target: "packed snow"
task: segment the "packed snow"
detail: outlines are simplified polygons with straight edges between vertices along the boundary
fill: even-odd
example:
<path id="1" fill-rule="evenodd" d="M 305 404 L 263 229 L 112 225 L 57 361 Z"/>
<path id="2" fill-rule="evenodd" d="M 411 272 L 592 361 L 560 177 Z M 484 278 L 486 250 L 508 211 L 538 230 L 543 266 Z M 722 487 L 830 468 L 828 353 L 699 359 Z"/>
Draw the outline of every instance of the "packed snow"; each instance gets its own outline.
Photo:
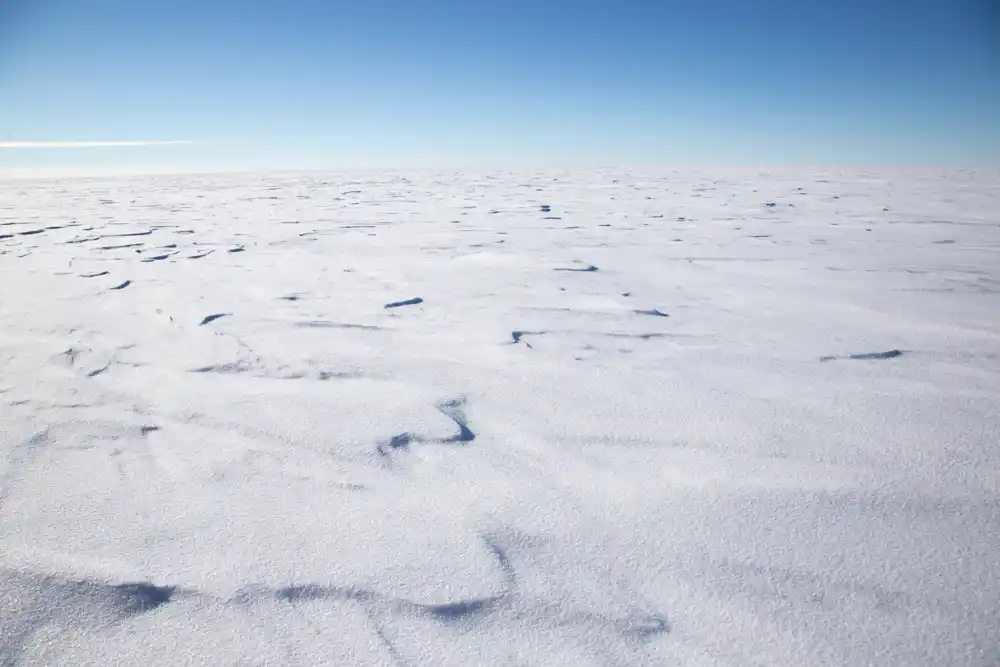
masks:
<path id="1" fill-rule="evenodd" d="M 210 665 L 831 666 L 988 666 L 1000 664 L 1000 172 L 886 169 L 647 169 L 474 173 L 290 173 L 0 182 L 0 665 Z"/>

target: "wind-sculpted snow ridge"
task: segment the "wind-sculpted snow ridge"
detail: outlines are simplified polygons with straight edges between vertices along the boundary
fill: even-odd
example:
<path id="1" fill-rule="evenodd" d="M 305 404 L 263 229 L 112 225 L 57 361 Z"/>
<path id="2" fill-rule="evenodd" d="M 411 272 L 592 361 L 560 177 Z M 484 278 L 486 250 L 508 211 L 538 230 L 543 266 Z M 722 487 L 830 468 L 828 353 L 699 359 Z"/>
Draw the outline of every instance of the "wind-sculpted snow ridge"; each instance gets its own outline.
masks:
<path id="1" fill-rule="evenodd" d="M 0 188 L 0 666 L 123 665 L 602 665 L 989 667 L 1000 663 L 1000 529 L 1000 174 L 994 171 L 815 169 L 613 169 L 486 173 L 321 173 L 10 182 Z"/>

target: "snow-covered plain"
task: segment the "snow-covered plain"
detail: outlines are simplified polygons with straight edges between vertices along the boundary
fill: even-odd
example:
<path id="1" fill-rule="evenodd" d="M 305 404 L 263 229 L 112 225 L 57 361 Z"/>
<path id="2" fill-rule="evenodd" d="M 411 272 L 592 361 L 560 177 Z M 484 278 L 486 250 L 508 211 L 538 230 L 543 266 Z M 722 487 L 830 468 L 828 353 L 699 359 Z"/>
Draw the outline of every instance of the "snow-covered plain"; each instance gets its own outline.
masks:
<path id="1" fill-rule="evenodd" d="M 1000 177 L 997 171 L 803 169 L 605 170 L 592 171 L 218 175 L 0 182 L 0 665 L 381 665 L 986 666 L 1000 664 Z"/>

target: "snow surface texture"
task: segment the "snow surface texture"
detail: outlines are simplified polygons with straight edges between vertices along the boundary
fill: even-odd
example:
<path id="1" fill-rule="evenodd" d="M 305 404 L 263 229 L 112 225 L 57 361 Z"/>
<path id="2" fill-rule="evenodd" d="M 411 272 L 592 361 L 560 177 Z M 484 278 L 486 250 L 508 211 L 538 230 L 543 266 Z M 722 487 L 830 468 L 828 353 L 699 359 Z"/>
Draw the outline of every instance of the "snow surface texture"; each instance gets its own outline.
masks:
<path id="1" fill-rule="evenodd" d="M 1000 180 L 998 172 L 799 170 L 614 170 L 477 174 L 289 174 L 1 183 L 0 201 L 0 665 L 381 665 L 986 666 L 1000 664 Z"/>

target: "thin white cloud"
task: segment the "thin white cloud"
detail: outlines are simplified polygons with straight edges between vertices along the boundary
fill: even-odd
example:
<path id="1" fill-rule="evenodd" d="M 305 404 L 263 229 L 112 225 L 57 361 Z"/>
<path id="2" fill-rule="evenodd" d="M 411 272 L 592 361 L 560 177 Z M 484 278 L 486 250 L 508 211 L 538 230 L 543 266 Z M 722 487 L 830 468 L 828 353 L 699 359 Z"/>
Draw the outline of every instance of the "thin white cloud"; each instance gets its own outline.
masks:
<path id="1" fill-rule="evenodd" d="M 114 147 L 141 147 L 190 144 L 194 142 L 183 140 L 151 140 L 85 141 L 6 141 L 0 140 L 0 149 L 62 149 L 85 148 Z"/>

